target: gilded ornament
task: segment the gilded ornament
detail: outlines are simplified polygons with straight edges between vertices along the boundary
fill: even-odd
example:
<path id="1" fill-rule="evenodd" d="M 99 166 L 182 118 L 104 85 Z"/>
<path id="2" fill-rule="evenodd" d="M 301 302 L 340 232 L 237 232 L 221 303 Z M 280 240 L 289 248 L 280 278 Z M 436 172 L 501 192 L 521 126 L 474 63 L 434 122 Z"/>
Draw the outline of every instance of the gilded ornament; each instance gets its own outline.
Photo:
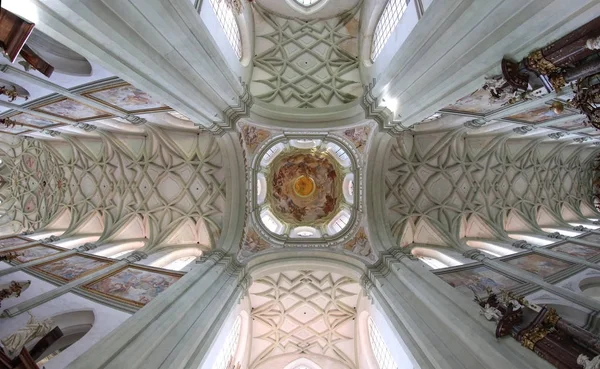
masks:
<path id="1" fill-rule="evenodd" d="M 545 338 L 549 331 L 547 328 L 536 327 L 531 330 L 523 335 L 522 342 L 522 346 L 523 346 L 533 351 L 536 343 Z"/>
<path id="2" fill-rule="evenodd" d="M 537 50 L 529 54 L 529 55 L 526 59 L 526 63 L 529 69 L 544 75 L 548 75 L 555 72 L 558 72 L 560 69 L 551 62 L 544 58 L 543 54 L 541 50 Z"/>
<path id="3" fill-rule="evenodd" d="M 554 113 L 558 115 L 562 113 L 564 110 L 564 104 L 559 101 L 554 101 L 551 106 L 551 109 Z"/>

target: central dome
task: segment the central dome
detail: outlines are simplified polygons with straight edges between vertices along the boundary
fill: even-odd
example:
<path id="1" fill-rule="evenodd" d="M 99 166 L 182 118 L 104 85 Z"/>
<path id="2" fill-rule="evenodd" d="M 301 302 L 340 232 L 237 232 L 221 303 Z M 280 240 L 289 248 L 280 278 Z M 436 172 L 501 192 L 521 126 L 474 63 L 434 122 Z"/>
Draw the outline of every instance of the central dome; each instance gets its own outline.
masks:
<path id="1" fill-rule="evenodd" d="M 272 138 L 260 151 L 254 159 L 254 218 L 262 233 L 270 242 L 283 244 L 300 243 L 307 239 L 319 243 L 340 242 L 356 223 L 357 206 L 354 199 L 358 196 L 359 187 L 353 184 L 358 178 L 359 170 L 348 144 L 333 135 L 323 135 L 315 134 L 298 136 L 286 135 Z"/>
<path id="2" fill-rule="evenodd" d="M 315 150 L 292 150 L 291 152 L 279 156 L 273 164 L 272 172 L 272 182 L 271 191 L 267 196 L 270 200 L 274 215 L 286 223 L 300 225 L 310 225 L 321 224 L 327 221 L 332 216 L 338 205 L 342 195 L 341 188 L 340 170 L 332 157 L 328 153 Z"/>

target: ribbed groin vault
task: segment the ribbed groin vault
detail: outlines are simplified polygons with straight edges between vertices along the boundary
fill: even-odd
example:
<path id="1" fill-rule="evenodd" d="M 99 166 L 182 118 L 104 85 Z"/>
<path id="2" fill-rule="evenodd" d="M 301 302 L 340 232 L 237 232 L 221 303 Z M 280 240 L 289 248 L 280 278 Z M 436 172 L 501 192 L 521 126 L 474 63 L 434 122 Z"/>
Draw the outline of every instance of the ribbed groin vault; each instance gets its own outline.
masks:
<path id="1" fill-rule="evenodd" d="M 0 276 L 0 369 L 415 369 L 600 368 L 600 2 L 594 0 L 73 0 L 4 0 L 0 6 Z"/>

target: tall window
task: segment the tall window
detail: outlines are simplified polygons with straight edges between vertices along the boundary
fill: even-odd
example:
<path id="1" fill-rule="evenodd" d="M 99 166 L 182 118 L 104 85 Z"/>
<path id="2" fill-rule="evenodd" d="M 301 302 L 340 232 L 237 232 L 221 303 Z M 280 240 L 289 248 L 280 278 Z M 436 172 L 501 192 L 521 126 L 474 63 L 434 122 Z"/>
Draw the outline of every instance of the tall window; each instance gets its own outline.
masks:
<path id="1" fill-rule="evenodd" d="M 314 5 L 320 2 L 322 0 L 293 0 L 300 5 L 304 6 L 305 7 L 309 7 Z"/>
<path id="2" fill-rule="evenodd" d="M 231 364 L 235 365 L 236 363 L 231 362 L 234 358 L 239 342 L 241 331 L 241 318 L 242 317 L 238 316 L 235 321 L 233 326 L 230 331 L 214 364 L 213 369 L 225 369 Z"/>
<path id="3" fill-rule="evenodd" d="M 241 58 L 242 54 L 241 49 L 241 40 L 240 31 L 233 12 L 226 4 L 226 0 L 209 0 L 220 24 L 226 35 L 229 42 L 238 58 Z"/>
<path id="4" fill-rule="evenodd" d="M 385 45 L 405 12 L 408 4 L 410 0 L 389 0 L 384 9 L 375 29 L 371 53 L 371 60 L 374 62 L 379 55 Z"/>
<path id="5" fill-rule="evenodd" d="M 373 353 L 377 362 L 379 369 L 398 369 L 398 366 L 392 356 L 390 351 L 385 343 L 383 338 L 377 328 L 372 318 L 369 316 L 368 323 L 368 329 L 369 337 Z"/>

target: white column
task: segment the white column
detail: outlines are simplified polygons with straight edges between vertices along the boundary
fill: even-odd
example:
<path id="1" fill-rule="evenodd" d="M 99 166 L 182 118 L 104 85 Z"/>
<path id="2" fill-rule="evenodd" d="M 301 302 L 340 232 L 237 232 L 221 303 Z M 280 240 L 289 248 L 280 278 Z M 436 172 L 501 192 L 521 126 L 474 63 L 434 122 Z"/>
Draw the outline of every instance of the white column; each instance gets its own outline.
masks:
<path id="1" fill-rule="evenodd" d="M 153 300 L 91 349 L 71 363 L 66 369 L 143 369 L 171 369 L 198 368 L 203 362 L 221 326 L 232 309 L 238 302 L 248 285 L 247 277 L 242 267 L 218 250 L 203 257 L 204 261 L 189 272 L 179 281 Z"/>
<path id="2" fill-rule="evenodd" d="M 498 340 L 494 337 L 495 324 L 487 321 L 479 314 L 478 306 L 433 274 L 419 262 L 396 250 L 391 250 L 391 253 L 384 253 L 380 263 L 375 267 L 370 268 L 362 280 L 363 284 L 385 314 L 392 325 L 406 344 L 421 368 L 470 368 L 550 368 L 551 366 L 526 349 L 519 348 L 512 339 Z"/>
<path id="3" fill-rule="evenodd" d="M 229 67 L 213 40 L 209 30 L 203 23 L 192 2 L 188 0 L 91 0 L 87 1 L 71 0 L 28 0 L 34 4 L 35 12 L 27 12 L 28 6 L 11 9 L 24 18 L 33 21 L 39 30 L 110 71 L 184 114 L 194 122 L 216 132 L 232 127 L 239 114 L 246 114 L 246 103 L 251 104 L 251 97 L 246 95 L 243 85 Z"/>
<path id="4" fill-rule="evenodd" d="M 571 1 L 557 0 L 488 0 L 484 2 L 469 0 L 433 1 L 390 62 L 385 71 L 374 77 L 377 81 L 371 92 L 378 100 L 375 106 L 383 100 L 395 102 L 395 106 L 388 107 L 396 112 L 394 119 L 405 126 L 417 123 L 444 107 L 482 87 L 486 75 L 500 74 L 500 63 L 504 56 L 509 56 L 517 60 L 559 38 L 596 17 L 600 12 L 600 4 L 595 0 L 575 0 Z M 372 112 L 377 109 L 371 105 Z"/>

